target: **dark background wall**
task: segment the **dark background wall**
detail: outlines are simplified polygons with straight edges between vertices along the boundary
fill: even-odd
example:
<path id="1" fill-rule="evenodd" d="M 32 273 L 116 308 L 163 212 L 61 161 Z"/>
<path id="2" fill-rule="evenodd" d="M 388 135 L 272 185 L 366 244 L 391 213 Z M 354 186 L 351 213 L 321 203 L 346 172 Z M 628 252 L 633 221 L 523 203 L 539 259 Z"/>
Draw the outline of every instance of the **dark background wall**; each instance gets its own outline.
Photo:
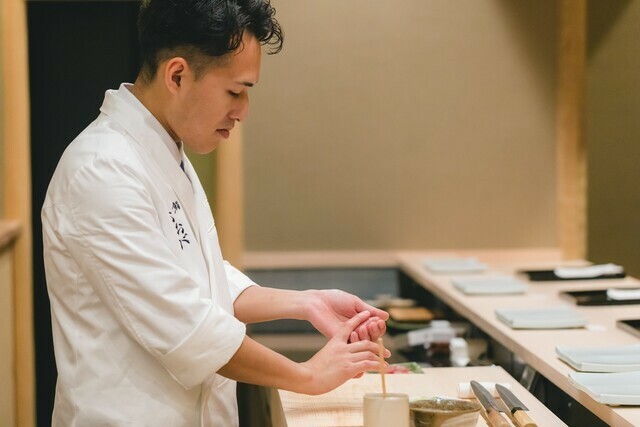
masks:
<path id="1" fill-rule="evenodd" d="M 135 24 L 139 2 L 75 2 L 28 2 L 28 13 L 31 109 L 31 130 L 33 197 L 34 298 L 37 418 L 39 426 L 50 426 L 57 372 L 53 353 L 49 304 L 43 266 L 40 212 L 48 184 L 63 151 L 79 132 L 97 117 L 105 90 L 117 87 L 123 81 L 133 81 L 137 73 L 139 61 Z"/>

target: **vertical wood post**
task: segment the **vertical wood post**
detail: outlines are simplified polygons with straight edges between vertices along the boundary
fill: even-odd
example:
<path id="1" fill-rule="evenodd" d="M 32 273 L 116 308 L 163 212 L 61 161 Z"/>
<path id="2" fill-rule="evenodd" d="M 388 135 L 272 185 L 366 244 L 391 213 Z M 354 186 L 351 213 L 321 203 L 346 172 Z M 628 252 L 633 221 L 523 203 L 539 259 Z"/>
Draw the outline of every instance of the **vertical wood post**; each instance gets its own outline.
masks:
<path id="1" fill-rule="evenodd" d="M 559 5 L 558 81 L 557 104 L 557 169 L 558 227 L 559 245 L 565 258 L 585 258 L 587 241 L 587 169 L 585 125 L 586 103 L 586 0 L 560 0 Z"/>
<path id="2" fill-rule="evenodd" d="M 243 166 L 242 152 L 243 140 L 242 124 L 238 123 L 233 130 L 229 139 L 221 143 L 216 153 L 216 198 L 213 208 L 221 246 L 224 258 L 238 268 L 242 269 L 244 229 Z"/>
<path id="3" fill-rule="evenodd" d="M 3 98 L 4 122 L 0 128 L 5 149 L 4 181 L 5 209 L 4 216 L 8 219 L 18 220 L 22 227 L 22 231 L 14 246 L 14 270 L 15 378 L 17 425 L 21 427 L 34 426 L 36 421 L 35 406 L 34 336 L 33 329 L 33 299 L 31 196 L 29 98 L 29 83 L 26 4 L 25 0 L 0 0 L 1 35 L 0 60 L 2 71 Z"/>

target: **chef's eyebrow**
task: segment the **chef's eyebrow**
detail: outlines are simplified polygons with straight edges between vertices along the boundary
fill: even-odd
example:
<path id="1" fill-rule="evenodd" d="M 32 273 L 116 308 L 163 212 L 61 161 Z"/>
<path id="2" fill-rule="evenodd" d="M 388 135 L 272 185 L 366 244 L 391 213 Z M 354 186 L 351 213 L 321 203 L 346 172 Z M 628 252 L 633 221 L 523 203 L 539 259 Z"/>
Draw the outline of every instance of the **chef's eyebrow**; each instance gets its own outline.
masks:
<path id="1" fill-rule="evenodd" d="M 236 82 L 237 84 L 242 85 L 247 87 L 251 87 L 250 88 L 254 86 L 254 83 L 246 81 L 242 82 Z"/>

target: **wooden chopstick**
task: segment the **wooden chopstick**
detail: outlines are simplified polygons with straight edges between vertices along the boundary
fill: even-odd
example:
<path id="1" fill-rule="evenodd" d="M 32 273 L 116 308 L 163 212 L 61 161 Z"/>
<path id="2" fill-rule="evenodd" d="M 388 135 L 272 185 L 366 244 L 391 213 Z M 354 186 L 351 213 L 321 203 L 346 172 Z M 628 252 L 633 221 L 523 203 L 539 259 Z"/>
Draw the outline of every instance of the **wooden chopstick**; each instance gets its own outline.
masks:
<path id="1" fill-rule="evenodd" d="M 383 398 L 386 398 L 386 388 L 385 375 L 386 367 L 384 359 L 384 349 L 383 340 L 380 336 L 377 341 L 378 345 L 379 358 L 380 366 L 380 370 L 382 386 L 382 392 Z"/>

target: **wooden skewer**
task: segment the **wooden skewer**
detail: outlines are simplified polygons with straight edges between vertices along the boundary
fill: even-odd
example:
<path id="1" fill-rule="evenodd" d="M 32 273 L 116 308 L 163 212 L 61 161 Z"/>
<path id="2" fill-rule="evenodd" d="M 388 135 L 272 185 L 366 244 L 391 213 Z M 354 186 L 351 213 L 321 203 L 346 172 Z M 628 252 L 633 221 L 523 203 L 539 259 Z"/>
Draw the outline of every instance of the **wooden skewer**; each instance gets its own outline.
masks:
<path id="1" fill-rule="evenodd" d="M 386 368 L 384 358 L 384 348 L 382 336 L 377 339 L 379 354 L 380 367 L 380 371 L 382 384 L 382 394 L 383 399 L 386 398 L 386 389 L 385 374 Z"/>

